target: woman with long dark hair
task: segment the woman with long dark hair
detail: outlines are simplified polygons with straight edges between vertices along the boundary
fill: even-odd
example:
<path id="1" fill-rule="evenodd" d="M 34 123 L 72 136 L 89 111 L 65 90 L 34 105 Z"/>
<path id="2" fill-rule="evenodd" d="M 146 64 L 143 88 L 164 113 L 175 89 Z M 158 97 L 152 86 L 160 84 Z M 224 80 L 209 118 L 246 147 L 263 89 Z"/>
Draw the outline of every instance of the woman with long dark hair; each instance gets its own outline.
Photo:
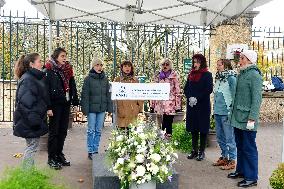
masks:
<path id="1" fill-rule="evenodd" d="M 71 105 L 77 106 L 79 103 L 75 81 L 73 71 L 71 64 L 67 60 L 66 53 L 65 49 L 59 47 L 55 49 L 52 55 L 50 60 L 45 64 L 46 68 L 45 70 L 47 79 L 46 80 L 51 104 L 48 108 L 49 121 L 48 156 L 48 163 L 51 168 L 57 169 L 61 169 L 61 166 L 70 166 L 70 162 L 66 160 L 65 156 L 63 153 L 63 148 L 67 132 L 69 120 L 70 108 Z"/>
<path id="2" fill-rule="evenodd" d="M 31 168 L 34 164 L 34 156 L 38 149 L 40 136 L 42 136 L 48 132 L 48 129 L 46 121 L 47 107 L 49 104 L 49 99 L 46 90 L 44 80 L 44 72 L 42 72 L 42 65 L 39 53 L 32 53 L 30 54 L 21 56 L 17 62 L 15 68 L 15 76 L 19 80 L 16 93 L 16 106 L 14 114 L 13 133 L 16 136 L 20 137 L 25 138 L 26 142 L 26 147 L 23 160 L 23 164 L 24 168 Z"/>
<path id="3" fill-rule="evenodd" d="M 208 71 L 206 59 L 203 55 L 199 54 L 195 54 L 192 58 L 193 63 L 192 65 L 192 69 L 188 77 L 184 90 L 185 95 L 187 99 L 186 125 L 187 131 L 191 132 L 192 136 L 192 148 L 193 148 L 192 152 L 188 155 L 188 159 L 192 159 L 196 158 L 197 161 L 202 161 L 205 157 L 205 152 L 204 154 L 206 144 L 206 140 L 210 125 L 210 118 L 211 110 L 210 99 L 210 95 L 213 90 L 213 81 L 212 74 Z M 200 137 L 200 144 L 198 148 L 199 139 Z"/>

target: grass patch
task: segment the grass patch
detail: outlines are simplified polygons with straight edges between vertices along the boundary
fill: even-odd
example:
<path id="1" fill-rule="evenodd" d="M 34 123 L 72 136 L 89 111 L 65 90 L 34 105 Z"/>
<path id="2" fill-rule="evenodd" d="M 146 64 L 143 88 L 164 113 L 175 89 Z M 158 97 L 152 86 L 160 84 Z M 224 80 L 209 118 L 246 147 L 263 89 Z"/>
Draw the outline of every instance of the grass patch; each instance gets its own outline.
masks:
<path id="1" fill-rule="evenodd" d="M 54 174 L 53 170 L 46 169 L 42 169 L 34 168 L 26 170 L 18 167 L 14 168 L 8 168 L 4 171 L 3 175 L 0 180 L 0 188 L 3 189 L 68 189 L 62 185 L 58 184 L 56 185 L 52 183 L 52 179 Z"/>
<path id="2" fill-rule="evenodd" d="M 178 123 L 174 123 L 173 126 L 172 141 L 174 144 L 175 149 L 179 150 L 180 151 L 185 153 L 190 152 L 192 147 L 191 146 L 191 135 L 190 133 L 186 131 L 185 123 L 184 122 L 180 122 Z"/>

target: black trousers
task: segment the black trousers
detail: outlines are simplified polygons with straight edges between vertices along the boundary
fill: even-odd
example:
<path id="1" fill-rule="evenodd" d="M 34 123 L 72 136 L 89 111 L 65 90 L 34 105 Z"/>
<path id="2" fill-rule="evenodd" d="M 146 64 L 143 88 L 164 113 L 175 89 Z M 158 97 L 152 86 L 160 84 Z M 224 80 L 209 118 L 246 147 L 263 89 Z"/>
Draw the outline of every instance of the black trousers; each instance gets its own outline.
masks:
<path id="1" fill-rule="evenodd" d="M 169 115 L 163 114 L 162 129 L 163 130 L 167 129 L 166 130 L 167 135 L 168 134 L 172 134 L 172 127 L 174 116 L 175 115 Z"/>
<path id="2" fill-rule="evenodd" d="M 199 148 L 199 151 L 204 152 L 205 150 L 207 135 L 208 134 L 204 134 L 197 132 L 191 132 L 192 136 L 192 147 L 193 151 L 196 151 L 197 152 Z M 198 147 L 199 137 L 200 139 L 200 145 L 198 149 Z"/>
<path id="3" fill-rule="evenodd" d="M 70 105 L 68 104 L 65 104 L 61 105 L 57 105 L 52 108 L 53 114 L 53 116 L 49 118 L 49 127 L 48 146 L 48 156 L 49 158 L 53 158 L 57 155 L 63 154 L 63 148 L 66 136 L 67 136 L 68 124 L 69 123 Z"/>

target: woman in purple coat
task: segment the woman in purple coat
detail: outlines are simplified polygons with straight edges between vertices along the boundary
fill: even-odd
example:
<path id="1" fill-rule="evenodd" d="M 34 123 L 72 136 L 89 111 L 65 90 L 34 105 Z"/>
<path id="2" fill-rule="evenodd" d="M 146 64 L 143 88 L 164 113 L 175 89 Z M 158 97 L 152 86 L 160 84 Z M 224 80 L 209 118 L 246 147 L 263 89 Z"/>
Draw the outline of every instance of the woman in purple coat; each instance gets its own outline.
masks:
<path id="1" fill-rule="evenodd" d="M 197 161 L 202 161 L 206 155 L 204 154 L 205 148 L 207 135 L 209 131 L 210 123 L 211 106 L 210 103 L 210 95 L 213 90 L 213 81 L 212 74 L 208 70 L 207 66 L 206 59 L 203 55 L 199 54 L 195 54 L 192 58 L 193 62 L 192 69 L 188 77 L 184 90 L 185 95 L 187 99 L 186 125 L 187 131 L 191 132 L 192 136 L 192 152 L 188 155 L 188 159 L 192 159 L 196 158 Z M 198 143 L 200 137 L 200 145 L 198 149 Z"/>

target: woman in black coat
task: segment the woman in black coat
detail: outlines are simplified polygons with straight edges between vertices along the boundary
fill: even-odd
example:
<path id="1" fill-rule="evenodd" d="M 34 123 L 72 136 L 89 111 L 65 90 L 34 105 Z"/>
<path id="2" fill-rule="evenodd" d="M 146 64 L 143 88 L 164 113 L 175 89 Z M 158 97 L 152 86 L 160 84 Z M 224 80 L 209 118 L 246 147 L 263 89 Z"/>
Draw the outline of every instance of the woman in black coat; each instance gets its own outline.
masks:
<path id="1" fill-rule="evenodd" d="M 16 64 L 15 69 L 15 76 L 19 80 L 16 93 L 16 105 L 14 114 L 13 133 L 16 136 L 20 137 L 25 138 L 27 146 L 25 150 L 23 161 L 24 168 L 29 168 L 33 166 L 34 162 L 34 156 L 38 148 L 39 144 L 39 138 L 48 132 L 48 128 L 46 122 L 47 107 L 49 103 L 49 99 L 45 90 L 44 76 L 44 72 L 41 71 L 42 67 L 40 57 L 38 53 L 32 53 L 25 56 L 21 56 Z"/>
<path id="2" fill-rule="evenodd" d="M 63 153 L 63 148 L 68 128 L 70 109 L 71 104 L 75 106 L 79 105 L 79 103 L 76 86 L 73 73 L 73 70 L 70 64 L 66 59 L 66 53 L 65 49 L 59 47 L 54 50 L 52 57 L 45 65 L 46 77 L 48 93 L 49 95 L 51 104 L 48 108 L 49 123 L 48 154 L 48 163 L 51 168 L 57 169 L 61 169 L 61 166 L 70 166 L 70 162 L 66 160 L 65 156 Z"/>
<path id="3" fill-rule="evenodd" d="M 200 161 L 204 159 L 205 155 L 204 153 L 205 149 L 207 135 L 209 131 L 210 123 L 211 106 L 210 103 L 210 95 L 213 89 L 213 81 L 212 74 L 208 70 L 207 66 L 206 59 L 203 55 L 199 54 L 195 54 L 192 58 L 193 62 L 192 69 L 188 77 L 184 90 L 185 95 L 187 99 L 186 125 L 187 131 L 191 132 L 192 136 L 192 149 L 193 147 L 192 153 L 188 155 L 188 159 L 192 159 L 196 158 L 196 160 Z M 198 150 L 198 143 L 200 137 L 200 145 Z"/>

